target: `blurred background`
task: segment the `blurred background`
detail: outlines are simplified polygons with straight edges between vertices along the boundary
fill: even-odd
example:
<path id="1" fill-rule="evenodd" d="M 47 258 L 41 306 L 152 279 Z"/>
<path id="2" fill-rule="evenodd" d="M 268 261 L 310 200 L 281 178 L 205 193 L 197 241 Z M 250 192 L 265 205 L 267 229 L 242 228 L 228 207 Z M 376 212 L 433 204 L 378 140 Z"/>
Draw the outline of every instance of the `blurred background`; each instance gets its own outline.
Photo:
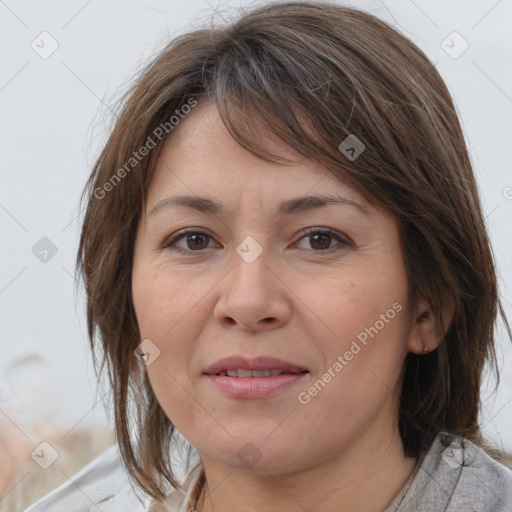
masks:
<path id="1" fill-rule="evenodd" d="M 0 200 L 0 307 L 1 323 L 0 392 L 0 511 L 17 512 L 61 483 L 113 443 L 112 422 L 106 406 L 107 398 L 97 384 L 88 347 L 83 289 L 74 280 L 74 267 L 80 227 L 79 195 L 112 123 L 109 107 L 144 64 L 173 37 L 215 19 L 230 18 L 239 6 L 252 7 L 260 2 L 191 0 L 183 3 L 176 0 L 74 0 L 62 1 L 0 0 L 0 166 L 1 177 Z M 364 9 L 392 24 L 424 50 L 444 78 L 454 98 L 471 153 L 498 266 L 502 297 L 508 318 L 512 320 L 512 237 L 509 220 L 512 215 L 512 74 L 509 67 L 512 60 L 512 0 L 428 0 L 388 0 L 339 2 Z M 499 323 L 498 336 L 501 380 L 495 392 L 496 380 L 490 371 L 485 375 L 482 416 L 486 438 L 497 447 L 512 451 L 512 346 Z M 36 455 L 44 452 L 48 469 L 41 466 Z M 52 465 L 53 447 L 59 462 Z"/>

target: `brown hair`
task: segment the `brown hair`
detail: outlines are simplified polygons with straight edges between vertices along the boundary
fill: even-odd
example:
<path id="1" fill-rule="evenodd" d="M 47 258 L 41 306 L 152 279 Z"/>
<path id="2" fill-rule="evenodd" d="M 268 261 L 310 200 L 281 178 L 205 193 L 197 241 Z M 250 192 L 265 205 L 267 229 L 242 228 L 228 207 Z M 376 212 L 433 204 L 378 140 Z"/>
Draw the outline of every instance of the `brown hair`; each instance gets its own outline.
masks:
<path id="1" fill-rule="evenodd" d="M 478 421 L 481 376 L 485 361 L 491 361 L 497 371 L 494 344 L 495 321 L 499 310 L 510 335 L 510 329 L 498 297 L 495 269 L 472 168 L 452 99 L 439 73 L 421 50 L 385 22 L 356 9 L 319 2 L 292 2 L 267 5 L 243 14 L 229 25 L 194 30 L 173 40 L 149 63 L 118 104 L 119 117 L 96 163 L 81 198 L 88 200 L 76 264 L 86 286 L 88 332 L 96 366 L 96 351 L 102 349 L 101 373 L 107 361 L 115 415 L 115 427 L 124 465 L 142 488 L 153 497 L 162 499 L 166 483 L 178 486 L 170 466 L 171 438 L 175 430 L 156 399 L 146 375 L 133 353 L 140 340 L 131 294 L 131 276 L 136 226 L 145 207 L 146 192 L 164 137 L 157 137 L 171 116 L 184 105 L 203 99 L 215 103 L 227 128 L 237 142 L 262 159 L 282 164 L 283 160 L 265 150 L 254 135 L 255 122 L 270 135 L 328 169 L 336 177 L 397 216 L 412 299 L 425 298 L 441 325 L 441 310 L 449 303 L 454 305 L 454 316 L 439 347 L 427 356 L 408 354 L 405 364 L 398 426 L 406 455 L 417 457 L 428 449 L 437 432 L 447 431 L 481 443 Z M 338 147 L 351 133 L 366 146 L 356 159 L 349 159 Z M 126 170 L 126 162 L 150 140 L 157 146 Z M 125 168 L 119 180 L 112 181 L 115 171 Z"/>

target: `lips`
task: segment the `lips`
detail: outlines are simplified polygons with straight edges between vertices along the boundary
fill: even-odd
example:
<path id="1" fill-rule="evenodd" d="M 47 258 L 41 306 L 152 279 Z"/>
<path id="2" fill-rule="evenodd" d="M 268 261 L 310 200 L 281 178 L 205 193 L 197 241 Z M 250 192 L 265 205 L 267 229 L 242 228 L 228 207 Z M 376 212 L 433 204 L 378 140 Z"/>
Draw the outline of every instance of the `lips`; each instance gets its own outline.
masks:
<path id="1" fill-rule="evenodd" d="M 279 369 L 261 370 L 235 369 L 218 372 L 216 375 L 223 376 L 243 378 L 258 378 L 271 376 L 296 374 L 302 372 L 287 372 Z"/>
<path id="2" fill-rule="evenodd" d="M 265 377 L 283 374 L 290 374 L 307 373 L 307 369 L 293 363 L 267 356 L 263 356 L 253 359 L 249 359 L 239 356 L 231 356 L 221 359 L 207 368 L 204 373 L 208 375 L 223 375 L 231 377 Z"/>

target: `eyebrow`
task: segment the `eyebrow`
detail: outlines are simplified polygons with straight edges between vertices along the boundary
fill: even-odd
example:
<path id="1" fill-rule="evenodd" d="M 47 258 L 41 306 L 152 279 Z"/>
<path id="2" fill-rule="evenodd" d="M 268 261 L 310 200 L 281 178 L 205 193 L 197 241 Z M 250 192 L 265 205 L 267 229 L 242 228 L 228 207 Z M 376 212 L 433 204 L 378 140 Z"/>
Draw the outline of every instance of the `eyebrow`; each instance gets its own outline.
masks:
<path id="1" fill-rule="evenodd" d="M 337 204 L 348 205 L 354 207 L 364 214 L 368 216 L 370 215 L 367 209 L 360 204 L 350 199 L 339 196 L 320 195 L 316 196 L 309 195 L 301 197 L 289 199 L 281 202 L 278 207 L 277 214 L 287 214 L 300 213 L 331 204 Z M 164 209 L 175 205 L 188 207 L 204 213 L 208 213 L 218 215 L 222 215 L 225 211 L 223 205 L 209 198 L 195 196 L 182 195 L 178 196 L 170 196 L 158 202 L 150 212 L 150 217 Z"/>

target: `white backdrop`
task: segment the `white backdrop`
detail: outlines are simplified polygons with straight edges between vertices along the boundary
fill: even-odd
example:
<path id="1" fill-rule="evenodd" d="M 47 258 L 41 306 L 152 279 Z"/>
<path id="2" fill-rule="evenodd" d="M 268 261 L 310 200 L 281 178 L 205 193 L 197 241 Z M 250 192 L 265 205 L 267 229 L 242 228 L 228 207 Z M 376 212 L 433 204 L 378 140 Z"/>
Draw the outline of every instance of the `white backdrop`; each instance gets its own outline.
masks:
<path id="1" fill-rule="evenodd" d="M 0 361 L 1 413 L 20 408 L 25 416 L 19 422 L 20 427 L 36 419 L 59 421 L 73 428 L 108 422 L 97 390 L 87 341 L 82 288 L 74 296 L 74 265 L 79 233 L 78 198 L 109 126 L 103 121 L 115 92 L 138 70 L 145 60 L 171 38 L 198 25 L 216 10 L 224 17 L 240 2 L 210 3 L 206 0 L 177 1 L 173 0 L 58 1 L 8 0 L 0 2 L 0 46 L 3 50 L 0 71 L 0 117 L 1 181 L 0 198 L 1 266 L 0 281 L 1 353 Z M 512 212 L 511 142 L 512 138 L 512 31 L 512 0 L 435 0 L 389 0 L 344 2 L 367 10 L 392 24 L 421 47 L 434 62 L 454 96 L 473 159 L 497 261 L 503 300 L 508 316 L 512 321 L 512 239 L 509 222 Z M 503 376 L 496 394 L 489 396 L 495 380 L 486 380 L 483 414 L 487 436 L 495 443 L 512 451 L 512 345 L 500 329 L 499 358 Z"/>

